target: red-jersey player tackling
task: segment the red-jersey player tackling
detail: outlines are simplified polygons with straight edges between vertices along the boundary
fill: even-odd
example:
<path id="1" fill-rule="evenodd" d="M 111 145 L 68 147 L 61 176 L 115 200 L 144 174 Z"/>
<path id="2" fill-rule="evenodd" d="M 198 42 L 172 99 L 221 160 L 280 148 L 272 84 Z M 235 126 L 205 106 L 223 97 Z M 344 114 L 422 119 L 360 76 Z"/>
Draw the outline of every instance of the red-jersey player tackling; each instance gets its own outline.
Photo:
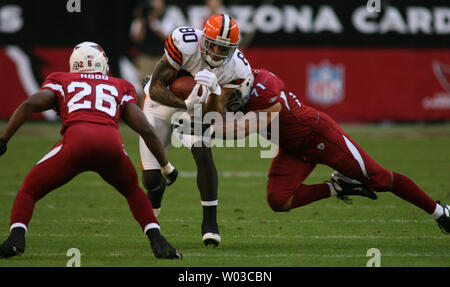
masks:
<path id="1" fill-rule="evenodd" d="M 265 121 L 259 120 L 257 129 L 261 130 L 261 125 L 268 127 L 275 117 L 271 117 L 270 112 L 279 117 L 279 127 L 271 127 L 271 129 L 278 128 L 279 136 L 279 150 L 270 167 L 267 194 L 268 203 L 274 211 L 285 211 L 305 205 L 321 199 L 335 195 L 349 203 L 348 196 L 353 195 L 365 196 L 374 199 L 378 198 L 375 192 L 390 191 L 401 198 L 417 206 L 433 216 L 443 232 L 450 234 L 450 223 L 449 206 L 434 201 L 426 194 L 409 178 L 401 174 L 387 170 L 374 161 L 360 146 L 351 139 L 332 118 L 316 109 L 303 105 L 295 95 L 286 88 L 282 80 L 266 70 L 253 70 L 254 80 L 249 86 L 241 88 L 242 97 L 249 100 L 243 108 L 247 112 L 268 113 Z M 305 186 L 303 182 L 316 166 L 316 164 L 324 164 L 336 170 L 332 175 L 330 182 Z M 247 135 L 253 131 L 246 115 L 242 121 L 234 124 L 228 123 L 223 126 L 216 124 L 213 129 L 226 133 L 232 126 L 235 137 L 243 134 Z"/>
<path id="2" fill-rule="evenodd" d="M 85 171 L 94 171 L 115 188 L 126 198 L 133 215 L 149 238 L 153 252 L 157 258 L 181 258 L 181 253 L 171 246 L 159 232 L 159 223 L 154 215 L 151 203 L 139 185 L 135 168 L 124 149 L 117 123 L 120 117 L 133 129 L 141 135 L 148 147 L 156 156 L 162 168 L 162 173 L 170 184 L 177 179 L 177 171 L 167 160 L 162 144 L 137 104 L 137 96 L 134 87 L 127 81 L 109 76 L 107 58 L 100 46 L 91 42 L 83 42 L 75 47 L 70 59 L 71 73 L 60 72 L 49 74 L 40 90 L 19 106 L 11 117 L 0 141 L 0 156 L 6 151 L 6 143 L 31 114 L 49 109 L 56 109 L 62 121 L 62 138 L 31 170 L 25 179 L 17 195 L 12 208 L 10 235 L 0 247 L 0 257 L 10 257 L 25 252 L 25 233 L 32 216 L 35 203 L 51 191 L 63 185 L 79 174 Z"/>

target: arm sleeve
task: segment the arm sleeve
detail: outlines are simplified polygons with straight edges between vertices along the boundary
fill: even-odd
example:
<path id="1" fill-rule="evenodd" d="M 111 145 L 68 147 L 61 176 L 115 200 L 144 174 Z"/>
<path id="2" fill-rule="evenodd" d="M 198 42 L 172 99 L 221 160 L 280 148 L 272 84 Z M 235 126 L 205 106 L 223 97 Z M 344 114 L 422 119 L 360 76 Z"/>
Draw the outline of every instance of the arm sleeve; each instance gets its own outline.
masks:
<path id="1" fill-rule="evenodd" d="M 57 96 L 59 98 L 65 99 L 65 93 L 63 87 L 63 86 L 58 79 L 57 74 L 55 73 L 51 73 L 53 74 L 48 75 L 41 87 L 41 89 L 45 89 L 53 91 Z"/>
<path id="2" fill-rule="evenodd" d="M 165 46 L 164 48 L 166 56 L 168 59 L 170 63 L 176 70 L 180 70 L 182 65 L 183 60 L 183 56 L 181 52 L 177 47 L 174 41 L 174 34 L 176 33 L 171 33 L 173 34 L 169 36 L 165 42 Z"/>
<path id="3" fill-rule="evenodd" d="M 138 97 L 135 89 L 134 86 L 129 83 L 126 82 L 125 85 L 125 92 L 124 92 L 120 101 L 120 112 L 121 114 L 125 106 L 129 103 L 136 103 L 134 104 L 139 105 L 138 102 Z"/>
<path id="4" fill-rule="evenodd" d="M 247 105 L 247 111 L 253 111 L 264 110 L 273 106 L 277 101 L 278 103 L 279 99 L 277 92 L 275 92 L 261 85 L 256 85 L 252 91 L 250 95 L 250 97 L 249 101 Z"/>

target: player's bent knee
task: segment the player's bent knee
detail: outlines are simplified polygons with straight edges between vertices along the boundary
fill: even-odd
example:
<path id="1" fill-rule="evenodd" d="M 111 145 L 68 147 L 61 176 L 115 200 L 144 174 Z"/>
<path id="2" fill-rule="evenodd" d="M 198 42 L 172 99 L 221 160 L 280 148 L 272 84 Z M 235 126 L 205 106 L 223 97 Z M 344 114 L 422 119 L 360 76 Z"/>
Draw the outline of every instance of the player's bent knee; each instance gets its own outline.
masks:
<path id="1" fill-rule="evenodd" d="M 149 190 L 160 186 L 162 179 L 162 175 L 160 169 L 155 169 L 151 170 L 144 170 L 142 175 L 142 179 L 144 187 Z"/>
<path id="2" fill-rule="evenodd" d="M 278 212 L 289 211 L 290 209 L 291 203 L 291 199 L 290 197 L 282 196 L 273 192 L 268 192 L 267 198 L 269 206 L 271 207 L 273 211 Z"/>

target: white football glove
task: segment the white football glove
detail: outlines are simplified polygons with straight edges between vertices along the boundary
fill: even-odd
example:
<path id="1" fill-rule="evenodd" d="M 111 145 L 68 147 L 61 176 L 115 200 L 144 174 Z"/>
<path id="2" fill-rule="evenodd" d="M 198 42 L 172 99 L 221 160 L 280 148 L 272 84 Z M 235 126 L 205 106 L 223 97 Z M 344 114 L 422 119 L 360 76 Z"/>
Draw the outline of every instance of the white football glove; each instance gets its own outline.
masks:
<path id="1" fill-rule="evenodd" d="M 196 73 L 194 78 L 197 82 L 199 84 L 203 85 L 208 88 L 209 92 L 218 95 L 222 94 L 221 93 L 221 88 L 219 84 L 216 76 L 214 73 L 207 70 L 203 70 L 197 73 Z"/>
<path id="2" fill-rule="evenodd" d="M 202 92 L 202 96 L 206 93 L 206 88 L 200 85 L 201 84 L 196 84 L 188 97 L 185 101 L 186 107 L 188 112 L 193 110 L 195 104 L 199 104 L 202 97 L 199 97 L 198 96 L 198 91 L 201 87 L 203 94 Z"/>

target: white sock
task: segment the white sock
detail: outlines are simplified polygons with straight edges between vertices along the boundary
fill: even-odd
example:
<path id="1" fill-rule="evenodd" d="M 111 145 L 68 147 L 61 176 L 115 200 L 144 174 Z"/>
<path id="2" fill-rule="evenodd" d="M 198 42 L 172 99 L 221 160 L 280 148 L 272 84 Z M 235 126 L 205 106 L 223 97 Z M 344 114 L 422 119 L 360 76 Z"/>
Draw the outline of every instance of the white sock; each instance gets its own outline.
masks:
<path id="1" fill-rule="evenodd" d="M 151 223 L 147 224 L 144 228 L 144 233 L 145 235 L 148 230 L 153 228 L 160 229 L 160 228 L 159 224 L 155 223 Z"/>
<path id="2" fill-rule="evenodd" d="M 214 200 L 212 201 L 201 201 L 201 205 L 204 206 L 217 206 L 218 204 L 218 200 Z"/>
<path id="3" fill-rule="evenodd" d="M 24 228 L 26 232 L 27 230 L 27 226 L 25 224 L 18 222 L 14 223 L 10 226 L 10 231 L 15 228 L 17 227 Z"/>
<path id="4" fill-rule="evenodd" d="M 333 196 L 337 196 L 337 193 L 333 185 L 334 184 L 328 183 L 327 183 L 329 187 L 330 191 L 330 197 Z"/>
<path id="5" fill-rule="evenodd" d="M 436 220 L 441 216 L 444 214 L 444 209 L 441 205 L 436 203 L 436 206 L 434 212 L 432 214 L 433 218 Z"/>

